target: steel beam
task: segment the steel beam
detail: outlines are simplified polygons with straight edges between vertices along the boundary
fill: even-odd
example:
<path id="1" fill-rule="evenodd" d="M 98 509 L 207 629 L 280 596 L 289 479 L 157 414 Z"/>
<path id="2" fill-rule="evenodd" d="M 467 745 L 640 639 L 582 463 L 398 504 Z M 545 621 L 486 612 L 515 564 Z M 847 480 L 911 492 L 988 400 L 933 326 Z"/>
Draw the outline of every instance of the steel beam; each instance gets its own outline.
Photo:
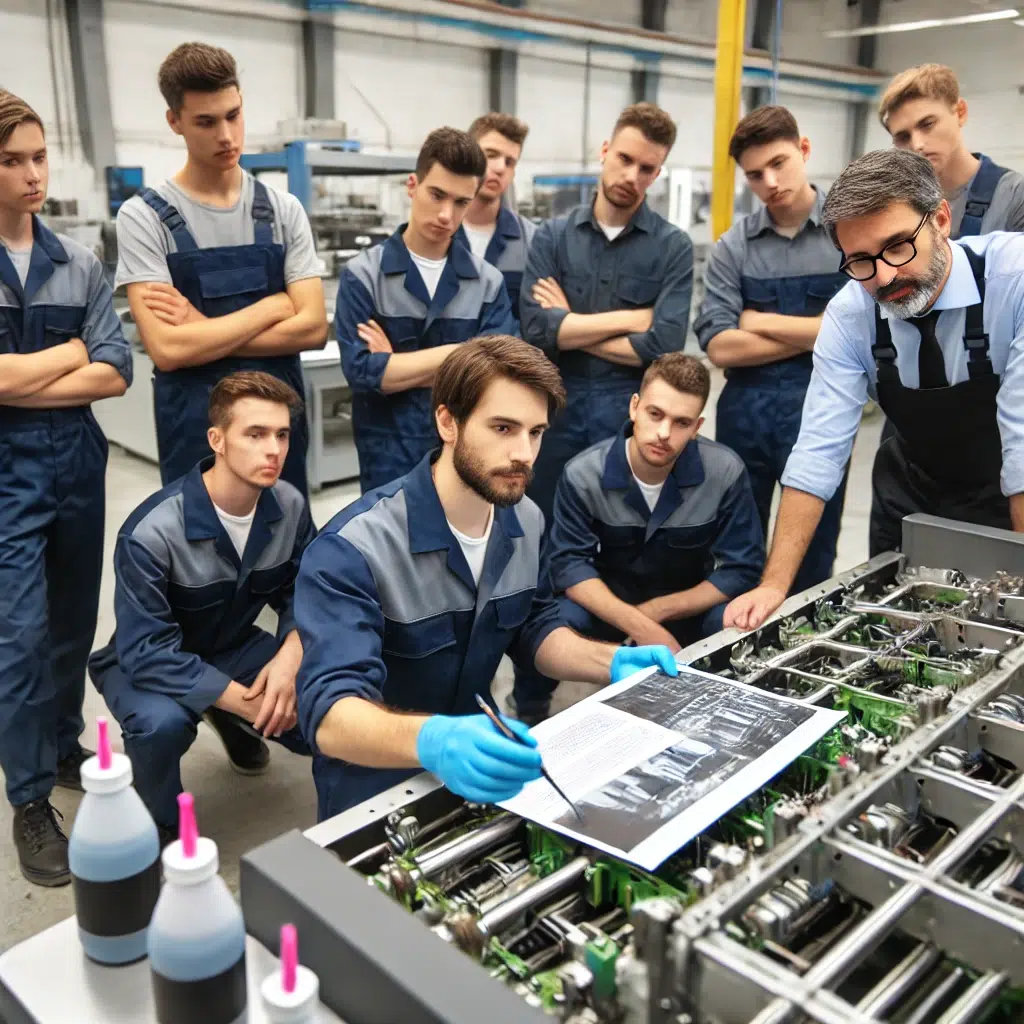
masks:
<path id="1" fill-rule="evenodd" d="M 652 62 L 651 66 L 638 70 L 631 72 L 633 102 L 657 103 L 660 77 L 656 64 Z M 641 0 L 641 27 L 652 31 L 665 32 L 667 0 Z"/>
<path id="2" fill-rule="evenodd" d="M 849 156 L 851 161 L 863 154 L 865 150 L 868 119 L 873 113 L 873 104 L 869 102 L 859 102 L 851 105 L 849 128 L 850 135 Z M 859 36 L 857 51 L 857 65 L 863 67 L 872 69 L 875 65 L 877 50 L 877 35 Z M 879 22 L 881 0 L 859 0 L 861 27 L 876 26 Z"/>
<path id="3" fill-rule="evenodd" d="M 108 77 L 103 26 L 104 12 L 104 0 L 66 0 L 66 6 L 73 81 L 77 113 L 84 152 L 97 175 L 102 176 L 106 167 L 116 165 L 116 147 Z"/>
<path id="4" fill-rule="evenodd" d="M 514 50 L 497 48 L 490 51 L 489 58 L 489 85 L 488 110 L 515 115 L 517 108 L 518 53 Z M 512 8 L 521 8 L 525 5 L 524 0 L 496 0 L 500 5 Z"/>
<path id="5" fill-rule="evenodd" d="M 754 0 L 750 24 L 749 47 L 770 52 L 772 44 L 772 36 L 775 13 L 775 0 Z M 770 102 L 771 90 L 767 85 L 747 86 L 743 91 L 743 100 L 746 113 Z"/>
<path id="6" fill-rule="evenodd" d="M 330 120 L 335 117 L 335 28 L 329 20 L 321 20 L 311 13 L 303 24 L 303 50 L 305 85 L 304 117 Z"/>

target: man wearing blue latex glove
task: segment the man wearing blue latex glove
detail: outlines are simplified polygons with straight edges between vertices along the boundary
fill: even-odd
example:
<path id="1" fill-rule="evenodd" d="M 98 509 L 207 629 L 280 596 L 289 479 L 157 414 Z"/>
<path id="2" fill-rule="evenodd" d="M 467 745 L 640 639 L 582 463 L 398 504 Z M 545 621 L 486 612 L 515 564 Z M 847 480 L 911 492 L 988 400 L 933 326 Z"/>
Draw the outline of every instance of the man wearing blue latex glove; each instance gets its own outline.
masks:
<path id="1" fill-rule="evenodd" d="M 546 425 L 565 400 L 558 369 L 539 351 L 516 338 L 498 335 L 463 343 L 443 363 L 436 376 L 432 401 L 442 446 L 402 478 L 371 491 L 336 516 L 306 550 L 296 583 L 295 612 L 304 655 L 297 683 L 300 728 L 315 749 L 314 770 L 321 821 L 427 768 L 457 794 L 481 803 L 509 799 L 540 773 L 538 753 L 501 735 L 477 710 L 476 694 L 486 694 L 503 654 L 552 678 L 606 683 L 652 665 L 676 675 L 675 661 L 666 647 L 624 649 L 584 638 L 567 627 L 551 594 L 548 569 L 541 554 L 542 514 L 525 494 Z"/>

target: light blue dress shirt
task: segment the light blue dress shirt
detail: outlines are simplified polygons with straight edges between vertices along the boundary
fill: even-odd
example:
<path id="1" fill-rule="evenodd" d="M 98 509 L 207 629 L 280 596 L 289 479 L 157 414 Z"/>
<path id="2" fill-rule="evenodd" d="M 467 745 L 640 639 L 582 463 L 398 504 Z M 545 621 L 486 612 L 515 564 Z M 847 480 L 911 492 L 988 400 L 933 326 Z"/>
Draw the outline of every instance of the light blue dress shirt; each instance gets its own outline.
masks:
<path id="1" fill-rule="evenodd" d="M 994 372 L 1001 377 L 997 401 L 997 419 L 1002 441 L 1003 463 L 1000 486 L 1007 497 L 1024 491 L 1024 244 L 1024 233 L 997 232 L 950 242 L 954 258 L 948 280 L 932 308 L 942 311 L 936 329 L 950 385 L 968 380 L 968 358 L 963 342 L 966 307 L 978 302 L 979 295 L 968 259 L 960 248 L 966 245 L 979 254 L 986 253 L 984 325 L 990 340 L 990 356 Z M 814 368 L 803 410 L 801 430 L 782 477 L 782 484 L 828 500 L 839 486 L 860 422 L 862 409 L 868 397 L 876 398 L 877 369 L 871 350 L 875 340 L 875 302 L 860 283 L 851 281 L 829 302 L 814 348 Z M 919 331 L 912 323 L 889 317 L 899 376 L 905 388 L 918 388 Z"/>

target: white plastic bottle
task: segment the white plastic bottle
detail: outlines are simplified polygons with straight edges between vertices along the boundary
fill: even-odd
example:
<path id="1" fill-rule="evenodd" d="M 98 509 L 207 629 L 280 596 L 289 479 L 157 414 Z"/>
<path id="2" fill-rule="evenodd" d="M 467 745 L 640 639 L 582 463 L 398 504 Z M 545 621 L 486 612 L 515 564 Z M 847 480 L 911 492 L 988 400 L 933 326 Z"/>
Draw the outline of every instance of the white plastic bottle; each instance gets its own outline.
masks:
<path id="1" fill-rule="evenodd" d="M 164 883 L 149 929 L 148 948 L 158 1024 L 245 1024 L 247 1001 L 244 924 L 241 910 L 218 873 L 219 863 L 216 843 L 198 835 L 192 795 L 185 792 L 179 796 L 179 839 L 163 850 Z"/>
<path id="2" fill-rule="evenodd" d="M 98 718 L 98 733 L 97 754 L 82 764 L 81 777 L 85 795 L 79 807 L 70 837 L 68 854 L 72 877 L 80 941 L 88 957 L 105 965 L 120 965 L 135 962 L 147 956 L 147 932 L 160 889 L 160 849 L 157 829 L 146 807 L 132 785 L 132 769 L 129 757 L 111 750 L 107 719 Z"/>
<path id="3" fill-rule="evenodd" d="M 297 932 L 294 925 L 286 924 L 281 927 L 280 944 L 281 969 L 264 978 L 261 988 L 262 1000 L 267 1019 L 272 1024 L 316 1024 L 318 1019 L 319 985 L 317 976 L 309 969 L 298 964 L 298 943 Z"/>

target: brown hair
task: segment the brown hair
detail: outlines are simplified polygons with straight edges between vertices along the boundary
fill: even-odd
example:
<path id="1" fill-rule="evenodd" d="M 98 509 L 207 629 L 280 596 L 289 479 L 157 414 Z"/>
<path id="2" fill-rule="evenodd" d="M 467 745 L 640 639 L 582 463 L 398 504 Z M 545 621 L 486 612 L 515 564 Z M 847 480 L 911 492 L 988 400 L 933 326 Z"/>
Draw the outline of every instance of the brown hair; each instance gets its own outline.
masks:
<path id="1" fill-rule="evenodd" d="M 184 94 L 189 91 L 212 93 L 239 84 L 236 62 L 229 52 L 221 48 L 198 42 L 183 43 L 173 50 L 164 60 L 158 72 L 158 87 L 171 112 L 177 113 L 184 106 Z"/>
<path id="2" fill-rule="evenodd" d="M 22 99 L 9 91 L 0 89 L 0 146 L 5 145 L 17 127 L 26 123 L 34 123 L 44 130 L 42 121 L 38 114 Z"/>
<path id="3" fill-rule="evenodd" d="M 529 128 L 527 124 L 518 118 L 508 114 L 497 112 L 491 112 L 476 118 L 469 127 L 468 133 L 474 141 L 479 141 L 482 136 L 494 130 L 516 145 L 522 146 L 529 132 Z"/>
<path id="4" fill-rule="evenodd" d="M 444 360 L 436 375 L 432 395 L 433 408 L 446 407 L 457 422 L 465 422 L 475 409 L 486 389 L 493 380 L 501 378 L 517 382 L 547 396 L 549 417 L 565 407 L 566 394 L 558 368 L 538 349 L 518 338 L 506 335 L 493 335 L 473 339 L 461 345 Z"/>
<path id="5" fill-rule="evenodd" d="M 668 113 L 654 103 L 642 102 L 627 106 L 619 116 L 612 133 L 613 138 L 623 129 L 633 127 L 640 131 L 648 141 L 670 150 L 676 139 L 676 125 Z"/>
<path id="6" fill-rule="evenodd" d="M 462 176 L 473 176 L 481 180 L 486 172 L 486 159 L 479 145 L 468 133 L 448 126 L 436 129 L 429 134 L 423 144 L 417 158 L 415 173 L 418 180 L 422 181 L 437 162 L 451 174 Z"/>
<path id="7" fill-rule="evenodd" d="M 641 392 L 652 382 L 657 379 L 663 379 L 669 386 L 682 393 L 697 396 L 706 404 L 710 390 L 710 374 L 703 362 L 693 356 L 679 352 L 671 352 L 660 356 L 652 362 L 645 372 L 640 387 Z"/>
<path id="8" fill-rule="evenodd" d="M 795 117 L 786 107 L 767 105 L 756 109 L 740 120 L 734 131 L 729 144 L 729 154 L 732 159 L 738 162 L 745 151 L 751 147 L 764 145 L 781 140 L 791 141 L 799 145 L 801 137 Z"/>
<path id="9" fill-rule="evenodd" d="M 947 66 L 935 63 L 928 63 L 909 68 L 895 76 L 888 84 L 879 102 L 878 114 L 882 125 L 886 127 L 889 117 L 904 103 L 918 99 L 932 99 L 944 101 L 952 108 L 960 98 L 959 82 L 953 70 Z"/>
<path id="10" fill-rule="evenodd" d="M 224 428 L 230 423 L 232 407 L 240 400 L 249 397 L 286 405 L 293 418 L 302 412 L 303 402 L 291 386 L 275 377 L 262 371 L 240 371 L 228 375 L 218 381 L 211 392 L 208 408 L 209 423 L 213 426 Z"/>

